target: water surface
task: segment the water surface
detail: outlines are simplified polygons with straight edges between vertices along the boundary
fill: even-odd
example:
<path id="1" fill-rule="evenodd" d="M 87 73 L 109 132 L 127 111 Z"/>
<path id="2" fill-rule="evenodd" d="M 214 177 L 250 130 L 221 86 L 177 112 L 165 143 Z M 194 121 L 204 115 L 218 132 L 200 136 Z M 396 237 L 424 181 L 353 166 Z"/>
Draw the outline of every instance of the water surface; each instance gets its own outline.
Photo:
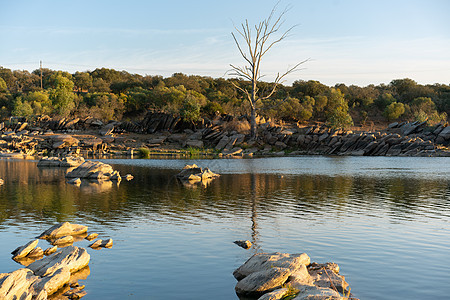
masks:
<path id="1" fill-rule="evenodd" d="M 450 293 L 450 275 L 447 270 L 450 266 L 450 164 L 447 158 L 331 157 L 306 156 L 241 160 L 105 160 L 123 173 L 132 173 L 135 179 L 117 185 L 110 182 L 101 184 L 85 182 L 79 187 L 66 184 L 63 169 L 36 168 L 36 162 L 7 160 L 0 160 L 0 178 L 6 180 L 0 191 L 0 272 L 9 272 L 21 267 L 10 258 L 10 252 L 57 222 L 66 221 L 88 225 L 89 231 L 98 232 L 101 238 L 113 238 L 113 249 L 91 250 L 90 275 L 82 283 L 86 285 L 87 299 L 236 299 L 232 271 L 256 251 L 305 252 L 316 262 L 334 261 L 339 264 L 355 295 L 363 299 L 446 299 Z M 205 186 L 180 184 L 174 176 L 186 163 L 196 163 L 223 175 Z M 249 239 L 255 244 L 253 249 L 245 250 L 233 244 L 236 239 Z M 48 243 L 40 240 L 40 246 L 45 249 Z M 76 245 L 87 246 L 89 242 L 83 241 Z"/>

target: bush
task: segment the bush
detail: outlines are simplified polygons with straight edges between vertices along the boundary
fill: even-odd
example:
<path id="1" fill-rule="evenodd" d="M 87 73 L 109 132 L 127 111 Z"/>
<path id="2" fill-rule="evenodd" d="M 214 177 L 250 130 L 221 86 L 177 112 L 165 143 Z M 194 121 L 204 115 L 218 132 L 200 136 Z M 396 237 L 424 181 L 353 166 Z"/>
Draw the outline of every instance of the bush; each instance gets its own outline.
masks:
<path id="1" fill-rule="evenodd" d="M 401 103 L 393 102 L 386 107 L 384 111 L 384 115 L 389 121 L 392 120 L 397 119 L 402 115 L 405 113 L 405 107 L 403 103 Z"/>
<path id="2" fill-rule="evenodd" d="M 145 147 L 142 147 L 138 149 L 139 156 L 142 158 L 149 158 L 150 156 L 150 149 Z"/>

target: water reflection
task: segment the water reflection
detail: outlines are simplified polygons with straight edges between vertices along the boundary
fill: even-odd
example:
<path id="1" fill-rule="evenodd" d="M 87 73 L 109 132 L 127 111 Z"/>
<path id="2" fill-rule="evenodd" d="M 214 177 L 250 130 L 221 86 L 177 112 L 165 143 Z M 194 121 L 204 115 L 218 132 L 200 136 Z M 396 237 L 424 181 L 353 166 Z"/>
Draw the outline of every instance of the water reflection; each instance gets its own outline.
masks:
<path id="1" fill-rule="evenodd" d="M 97 268 L 103 271 L 89 275 L 90 296 L 125 298 L 131 295 L 123 292 L 133 285 L 133 294 L 142 298 L 152 290 L 152 298 L 195 298 L 199 287 L 210 287 L 211 299 L 229 299 L 234 297 L 234 280 L 231 275 L 233 267 L 243 262 L 254 251 L 305 251 L 324 260 L 332 259 L 344 263 L 343 270 L 349 275 L 353 290 L 363 298 L 376 299 L 381 286 L 397 283 L 379 299 L 414 298 L 404 290 L 413 290 L 420 282 L 426 291 L 438 296 L 449 294 L 416 275 L 413 280 L 402 281 L 405 272 L 416 273 L 410 260 L 423 259 L 421 274 L 446 282 L 450 279 L 445 272 L 450 237 L 447 230 L 450 219 L 450 187 L 449 170 L 438 160 L 428 160 L 426 175 L 433 169 L 439 170 L 438 176 L 407 176 L 407 174 L 425 172 L 410 166 L 400 167 L 398 161 L 364 160 L 365 169 L 374 165 L 391 166 L 397 172 L 408 172 L 393 176 L 388 169 L 362 172 L 360 158 L 348 159 L 306 158 L 302 160 L 289 160 L 281 158 L 278 165 L 276 160 L 203 161 L 198 164 L 221 173 L 220 177 L 204 185 L 192 185 L 178 181 L 175 176 L 186 162 L 168 161 L 169 168 L 164 168 L 166 161 L 147 161 L 157 166 L 149 167 L 140 162 L 113 165 L 122 174 L 133 174 L 135 179 L 119 183 L 83 181 L 80 186 L 66 184 L 65 169 L 51 168 L 36 168 L 36 162 L 24 161 L 0 160 L 0 177 L 6 181 L 0 188 L 0 237 L 8 242 L 0 247 L 7 254 L 18 245 L 26 243 L 32 232 L 41 232 L 56 222 L 67 221 L 89 225 L 106 238 L 113 237 L 116 245 L 109 252 L 90 251 Z M 238 248 L 231 242 L 238 239 L 250 239 L 255 246 L 249 251 Z M 195 279 L 186 281 L 184 288 L 173 287 L 174 273 Z M 10 255 L 0 259 L 1 272 L 10 269 Z M 419 169 L 426 163 L 420 160 Z"/>
<path id="2" fill-rule="evenodd" d="M 136 215 L 145 216 L 149 219 L 184 220 L 188 221 L 200 216 L 210 218 L 217 216 L 229 218 L 238 215 L 248 215 L 251 220 L 253 241 L 257 244 L 258 218 L 269 218 L 287 214 L 294 218 L 305 218 L 314 215 L 322 215 L 328 218 L 337 218 L 339 213 L 354 214 L 361 213 L 375 215 L 381 211 L 387 211 L 390 217 L 396 219 L 413 219 L 418 215 L 426 214 L 437 218 L 448 215 L 449 182 L 445 180 L 389 177 L 382 178 L 312 175 L 293 175 L 281 176 L 274 174 L 225 174 L 218 178 L 203 185 L 179 182 L 175 177 L 176 171 L 121 165 L 115 166 L 124 173 L 132 173 L 136 179 L 120 184 L 110 181 L 83 181 L 79 187 L 67 184 L 64 175 L 66 170 L 55 168 L 37 168 L 34 162 L 24 161 L 0 161 L 0 177 L 5 178 L 5 184 L 0 190 L 0 225 L 8 220 L 20 220 L 19 224 L 36 221 L 25 217 L 31 215 L 40 218 L 53 218 L 60 221 L 82 214 L 107 221 L 126 222 Z"/>

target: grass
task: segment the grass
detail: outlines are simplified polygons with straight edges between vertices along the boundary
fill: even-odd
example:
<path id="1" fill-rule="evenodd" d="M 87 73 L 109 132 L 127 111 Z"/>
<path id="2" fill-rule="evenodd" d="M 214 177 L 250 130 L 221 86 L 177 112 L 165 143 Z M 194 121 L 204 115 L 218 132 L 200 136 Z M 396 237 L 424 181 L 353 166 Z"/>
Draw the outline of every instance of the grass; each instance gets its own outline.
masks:
<path id="1" fill-rule="evenodd" d="M 145 147 L 142 147 L 138 149 L 139 156 L 142 158 L 149 158 L 150 156 L 150 149 Z"/>
<path id="2" fill-rule="evenodd" d="M 287 288 L 287 290 L 286 292 L 281 299 L 284 300 L 289 300 L 294 298 L 298 295 L 299 291 L 300 290 L 298 290 L 290 285 L 291 284 L 287 284 L 283 285 L 283 288 Z"/>

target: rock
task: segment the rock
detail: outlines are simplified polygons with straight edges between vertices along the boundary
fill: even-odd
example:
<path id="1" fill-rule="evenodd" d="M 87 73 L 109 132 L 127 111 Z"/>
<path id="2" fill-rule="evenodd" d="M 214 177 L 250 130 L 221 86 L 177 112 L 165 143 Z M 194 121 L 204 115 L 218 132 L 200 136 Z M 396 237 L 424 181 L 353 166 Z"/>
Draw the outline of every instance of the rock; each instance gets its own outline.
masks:
<path id="1" fill-rule="evenodd" d="M 59 167 L 61 163 L 61 160 L 57 157 L 47 157 L 47 156 L 40 159 L 37 165 L 39 167 Z"/>
<path id="2" fill-rule="evenodd" d="M 274 253 L 258 253 L 254 255 L 250 258 L 241 266 L 233 272 L 234 277 L 238 280 L 244 278 L 252 273 L 259 271 L 266 270 L 275 267 L 285 268 L 289 269 L 292 273 L 301 267 L 301 265 L 310 265 L 310 260 L 309 256 L 305 253 L 300 254 L 296 254 L 280 253 L 276 252 Z"/>
<path id="3" fill-rule="evenodd" d="M 339 275 L 339 266 L 334 263 L 329 263 L 321 264 L 313 263 L 308 269 L 312 279 L 315 286 L 329 288 L 336 288 L 338 292 L 348 294 L 347 288 L 349 284 L 345 280 L 344 276 Z"/>
<path id="4" fill-rule="evenodd" d="M 237 283 L 235 289 L 237 294 L 242 295 L 257 295 L 280 288 L 286 281 L 291 273 L 290 269 L 277 267 L 273 267 L 261 271 L 255 272 L 247 276 L 241 280 Z"/>
<path id="5" fill-rule="evenodd" d="M 114 130 L 114 124 L 112 123 L 105 125 L 100 131 L 99 133 L 103 136 L 110 135 Z"/>
<path id="6" fill-rule="evenodd" d="M 299 293 L 297 295 L 293 300 L 337 300 L 350 299 L 348 298 L 343 298 L 338 292 L 333 290 L 329 288 L 318 287 L 313 285 L 303 285 L 298 289 Z"/>
<path id="7" fill-rule="evenodd" d="M 78 157 L 68 156 L 64 158 L 62 158 L 60 166 L 63 167 L 77 167 L 84 163 L 85 161 L 86 160 L 82 157 Z"/>
<path id="8" fill-rule="evenodd" d="M 111 248 L 113 245 L 113 241 L 112 239 L 108 239 L 109 240 L 102 241 L 101 246 L 102 247 L 107 248 Z"/>
<path id="9" fill-rule="evenodd" d="M 13 259 L 23 258 L 24 257 L 28 255 L 37 245 L 39 241 L 37 238 L 36 240 L 28 242 L 28 243 L 23 246 L 17 248 L 13 251 L 10 253 L 13 255 Z"/>
<path id="10" fill-rule="evenodd" d="M 47 256 L 56 252 L 58 248 L 57 246 L 52 246 L 54 247 L 50 247 L 45 250 L 44 251 L 44 255 L 46 255 Z"/>
<path id="11" fill-rule="evenodd" d="M 204 146 L 204 145 L 203 141 L 199 140 L 187 140 L 186 143 L 187 146 L 192 147 L 199 148 L 203 148 Z"/>
<path id="12" fill-rule="evenodd" d="M 252 245 L 253 244 L 249 241 L 247 240 L 243 241 L 245 240 L 238 240 L 233 242 L 235 243 L 235 244 L 245 249 L 249 249 Z"/>
<path id="13" fill-rule="evenodd" d="M 219 150 L 220 150 L 224 149 L 227 144 L 229 143 L 230 139 L 229 137 L 225 135 L 225 137 L 224 135 L 216 146 L 215 148 Z"/>
<path id="14" fill-rule="evenodd" d="M 122 176 L 122 179 L 124 179 L 128 181 L 132 180 L 134 178 L 131 174 L 127 174 L 124 176 Z"/>
<path id="15" fill-rule="evenodd" d="M 91 241 L 97 238 L 98 237 L 98 233 L 90 233 L 85 239 L 89 241 Z"/>
<path id="16" fill-rule="evenodd" d="M 388 128 L 393 129 L 393 128 L 397 128 L 399 124 L 398 122 L 393 122 L 392 124 L 391 122 L 388 126 Z"/>
<path id="17" fill-rule="evenodd" d="M 101 247 L 101 246 L 103 242 L 103 240 L 99 239 L 97 240 L 93 243 L 92 243 L 89 245 L 87 246 L 91 248 L 96 248 Z"/>
<path id="18" fill-rule="evenodd" d="M 285 296 L 289 291 L 287 288 L 281 288 L 265 294 L 259 298 L 257 299 L 260 300 L 279 300 L 284 298 Z"/>
<path id="19" fill-rule="evenodd" d="M 202 169 L 195 164 L 191 165 L 186 165 L 182 170 L 177 176 L 178 178 L 185 179 L 189 178 L 190 175 L 194 174 L 198 174 L 202 172 Z"/>
<path id="20" fill-rule="evenodd" d="M 50 295 L 53 294 L 63 286 L 69 282 L 71 274 L 69 267 L 63 267 L 58 269 L 49 276 L 46 276 L 38 280 L 33 284 L 33 288 L 38 291 L 45 290 L 49 296 Z"/>
<path id="21" fill-rule="evenodd" d="M 47 294 L 45 291 L 41 292 L 36 291 L 32 288 L 33 284 L 40 278 L 37 276 L 35 276 L 31 270 L 27 268 L 22 268 L 17 270 L 10 273 L 0 273 L 0 299 L 33 299 L 41 299 L 39 300 L 47 299 Z"/>
<path id="22" fill-rule="evenodd" d="M 438 137 L 440 137 L 444 139 L 445 140 L 449 140 L 450 138 L 450 126 L 445 127 L 439 134 Z"/>
<path id="23" fill-rule="evenodd" d="M 58 246 L 68 244 L 70 244 L 74 242 L 74 240 L 73 236 L 69 235 L 67 236 L 61 237 L 53 241 L 52 244 Z"/>
<path id="24" fill-rule="evenodd" d="M 67 183 L 75 185 L 80 185 L 81 183 L 81 179 L 79 178 L 73 178 L 69 180 L 68 179 Z"/>
<path id="25" fill-rule="evenodd" d="M 35 258 L 42 257 L 44 255 L 44 251 L 39 247 L 35 247 L 37 248 L 32 249 L 28 255 L 26 256 L 29 258 Z"/>
<path id="26" fill-rule="evenodd" d="M 122 178 L 120 175 L 119 171 L 115 170 L 115 172 L 114 170 L 112 174 L 111 172 L 110 179 L 111 180 L 112 180 L 120 182 Z"/>
<path id="27" fill-rule="evenodd" d="M 54 225 L 42 233 L 38 238 L 43 239 L 56 239 L 63 236 L 70 235 L 77 235 L 82 234 L 87 232 L 88 227 L 83 225 L 73 224 L 72 224 L 68 222 L 65 222 Z"/>
<path id="28" fill-rule="evenodd" d="M 71 178 L 81 178 L 102 179 L 109 179 L 111 175 L 114 171 L 111 165 L 107 164 L 97 161 L 85 161 L 85 162 L 70 172 L 66 173 L 66 177 Z"/>
<path id="29" fill-rule="evenodd" d="M 83 268 L 89 264 L 90 256 L 85 249 L 81 248 L 71 245 L 72 246 L 65 247 L 50 255 L 29 265 L 28 268 L 33 271 L 35 275 L 41 276 L 45 276 L 52 273 L 61 268 L 67 267 L 71 273 L 73 273 Z"/>

